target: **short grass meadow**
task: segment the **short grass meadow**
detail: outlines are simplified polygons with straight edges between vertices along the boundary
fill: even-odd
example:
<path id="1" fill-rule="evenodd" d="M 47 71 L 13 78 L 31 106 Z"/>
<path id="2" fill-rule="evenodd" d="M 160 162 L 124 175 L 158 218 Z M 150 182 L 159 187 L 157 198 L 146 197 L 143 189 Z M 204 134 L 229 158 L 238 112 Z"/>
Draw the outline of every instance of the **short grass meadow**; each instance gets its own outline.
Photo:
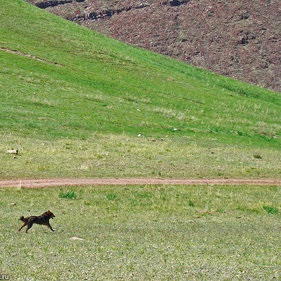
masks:
<path id="1" fill-rule="evenodd" d="M 124 186 L 58 187 L 34 190 L 5 188 L 0 190 L 1 198 L 1 254 L 0 264 L 1 272 L 10 275 L 11 280 L 278 280 L 281 276 L 280 252 L 281 248 L 280 239 L 281 191 L 280 187 L 231 186 L 144 186 Z M 50 223 L 56 232 L 51 232 L 46 226 L 34 225 L 27 233 L 17 231 L 21 224 L 17 217 L 40 214 L 49 208 L 56 216 Z"/>
<path id="2" fill-rule="evenodd" d="M 153 53 L 124 44 L 66 21 L 19 0 L 3 0 L 0 11 L 0 179 L 47 178 L 135 177 L 162 178 L 280 178 L 281 94 L 217 75 Z M 11 280 L 267 280 L 279 280 L 281 271 L 280 250 L 281 186 L 202 186 L 141 185 L 137 186 L 117 186 L 57 187 L 42 189 L 0 188 L 0 276 L 9 275 Z M 21 224 L 18 218 L 22 215 L 39 215 L 49 209 L 57 216 L 51 223 L 54 233 L 44 226 L 34 225 L 28 234 L 17 231 Z M 18 155 L 6 154 L 8 149 L 19 149 Z"/>

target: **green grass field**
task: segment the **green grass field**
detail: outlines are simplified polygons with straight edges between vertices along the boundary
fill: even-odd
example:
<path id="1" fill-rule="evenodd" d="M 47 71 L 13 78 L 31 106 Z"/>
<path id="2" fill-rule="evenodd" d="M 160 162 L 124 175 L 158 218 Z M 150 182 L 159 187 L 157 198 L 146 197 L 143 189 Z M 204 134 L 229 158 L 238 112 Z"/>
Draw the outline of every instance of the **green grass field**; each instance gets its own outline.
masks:
<path id="1" fill-rule="evenodd" d="M 94 186 L 90 187 L 54 188 L 33 190 L 29 189 L 0 189 L 1 222 L 0 249 L 1 253 L 0 264 L 0 273 L 9 274 L 11 280 L 278 280 L 281 276 L 280 243 L 281 187 L 229 186 L 122 186 Z M 34 225 L 27 233 L 17 231 L 21 224 L 17 219 L 21 216 L 40 214 L 49 208 L 57 215 L 50 223 L 56 232 L 51 232 L 46 226 Z M 74 236 L 82 240 L 72 240 Z"/>
<path id="2" fill-rule="evenodd" d="M 280 94 L 226 78 L 147 51 L 135 48 L 93 32 L 43 11 L 20 0 L 5 1 L 0 10 L 0 58 L 1 62 L 0 99 L 0 178 L 81 177 L 101 177 L 105 176 L 132 177 L 254 177 L 280 178 L 281 173 L 280 166 L 281 98 Z M 7 149 L 19 149 L 19 155 L 15 157 L 6 154 Z"/>
<path id="3" fill-rule="evenodd" d="M 204 178 L 208 177 L 267 178 L 280 178 L 281 140 L 281 94 L 276 93 L 198 69 L 162 56 L 126 45 L 66 21 L 19 0 L 2 0 L 0 16 L 0 179 L 71 177 L 135 177 Z M 277 280 L 281 278 L 280 241 L 281 187 L 232 186 L 141 186 L 126 186 L 57 187 L 44 189 L 0 188 L 0 279 L 6 274 L 13 280 L 237 280 Z M 38 215 L 49 209 L 57 216 L 50 223 L 56 231 L 52 232 L 44 226 L 34 225 L 28 234 L 17 231 L 21 224 L 18 218 L 22 215 Z M 19 149 L 19 155 L 6 154 L 8 149 Z"/>

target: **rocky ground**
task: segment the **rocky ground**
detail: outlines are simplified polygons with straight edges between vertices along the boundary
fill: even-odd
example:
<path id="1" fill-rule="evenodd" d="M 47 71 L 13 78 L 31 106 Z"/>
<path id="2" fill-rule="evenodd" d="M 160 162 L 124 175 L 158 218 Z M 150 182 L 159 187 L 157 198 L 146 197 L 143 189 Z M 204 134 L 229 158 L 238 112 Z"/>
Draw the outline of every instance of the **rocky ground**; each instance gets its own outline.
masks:
<path id="1" fill-rule="evenodd" d="M 246 0 L 165 0 L 140 0 L 136 1 L 130 0 L 52 0 L 26 0 L 51 12 L 82 25 L 133 45 L 151 50 L 218 73 L 267 88 L 281 92 L 281 0 L 262 0 L 258 1 Z"/>

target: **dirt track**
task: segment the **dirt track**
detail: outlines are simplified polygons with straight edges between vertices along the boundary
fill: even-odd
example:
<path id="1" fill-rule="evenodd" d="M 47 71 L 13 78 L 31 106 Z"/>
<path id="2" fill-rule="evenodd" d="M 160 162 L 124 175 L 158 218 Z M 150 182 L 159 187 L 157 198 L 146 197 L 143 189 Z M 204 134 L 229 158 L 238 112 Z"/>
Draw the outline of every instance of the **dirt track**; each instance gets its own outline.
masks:
<path id="1" fill-rule="evenodd" d="M 61 179 L 36 179 L 0 180 L 0 187 L 13 187 L 34 188 L 38 188 L 60 186 L 76 186 L 103 185 L 145 185 L 149 184 L 166 185 L 257 185 L 264 186 L 268 185 L 273 186 L 281 186 L 281 179 L 225 179 L 221 178 L 215 179 L 169 179 L 147 178 L 100 178 L 78 179 L 63 178 Z"/>

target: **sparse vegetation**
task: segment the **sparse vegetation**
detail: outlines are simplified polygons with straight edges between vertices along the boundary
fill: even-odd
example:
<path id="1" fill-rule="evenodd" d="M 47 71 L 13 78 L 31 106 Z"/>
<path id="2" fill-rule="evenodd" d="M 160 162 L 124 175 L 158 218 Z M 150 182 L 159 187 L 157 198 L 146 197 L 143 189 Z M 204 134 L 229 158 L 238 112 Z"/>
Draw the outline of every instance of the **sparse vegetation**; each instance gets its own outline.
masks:
<path id="1" fill-rule="evenodd" d="M 269 214 L 277 214 L 279 212 L 277 208 L 272 206 L 263 206 L 263 209 Z"/>
<path id="2" fill-rule="evenodd" d="M 59 194 L 59 198 L 72 199 L 76 199 L 77 196 L 75 192 L 73 191 L 68 191 L 66 192 L 60 192 Z"/>
<path id="3" fill-rule="evenodd" d="M 106 197 L 109 201 L 113 201 L 117 199 L 118 197 L 119 196 L 113 193 L 108 193 L 107 195 L 106 193 Z"/>

